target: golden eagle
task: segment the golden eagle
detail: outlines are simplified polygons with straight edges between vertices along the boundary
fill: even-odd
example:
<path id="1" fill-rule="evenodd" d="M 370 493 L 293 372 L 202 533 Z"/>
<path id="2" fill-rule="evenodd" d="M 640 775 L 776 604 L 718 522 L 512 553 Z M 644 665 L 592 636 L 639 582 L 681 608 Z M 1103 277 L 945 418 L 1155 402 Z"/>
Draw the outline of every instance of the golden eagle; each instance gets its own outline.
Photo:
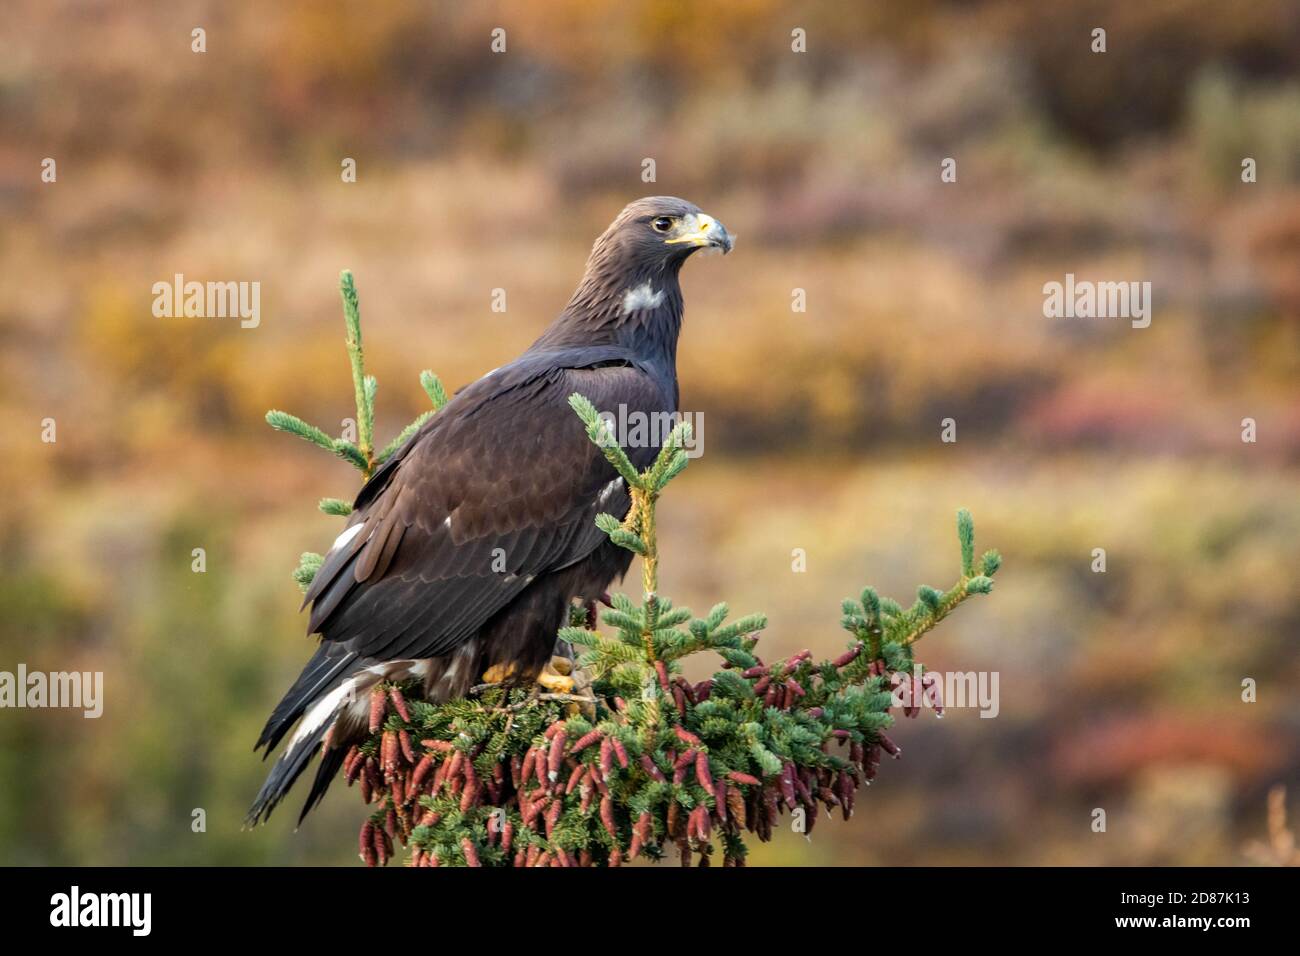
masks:
<path id="1" fill-rule="evenodd" d="M 438 702 L 465 695 L 489 669 L 497 679 L 564 684 L 562 676 L 545 672 L 571 600 L 593 601 L 628 570 L 631 553 L 612 544 L 593 522 L 599 512 L 625 516 L 631 501 L 623 480 L 590 441 L 567 401 L 577 391 L 598 408 L 659 420 L 678 411 L 676 351 L 683 314 L 679 269 L 700 248 L 731 249 L 732 238 L 722 224 L 678 197 L 650 197 L 630 203 L 595 242 L 581 282 L 560 315 L 522 356 L 462 389 L 378 469 L 358 494 L 347 526 L 326 555 L 303 601 L 311 606 L 308 633 L 320 635 L 319 647 L 270 717 L 255 747 L 270 752 L 294 729 L 249 812 L 250 824 L 266 819 L 318 751 L 323 755 L 299 821 L 321 800 L 351 744 L 367 733 L 370 689 L 382 681 L 422 680 L 427 700 Z M 645 446 L 625 449 L 634 466 L 644 468 L 654 459 L 662 437 L 650 431 Z"/>

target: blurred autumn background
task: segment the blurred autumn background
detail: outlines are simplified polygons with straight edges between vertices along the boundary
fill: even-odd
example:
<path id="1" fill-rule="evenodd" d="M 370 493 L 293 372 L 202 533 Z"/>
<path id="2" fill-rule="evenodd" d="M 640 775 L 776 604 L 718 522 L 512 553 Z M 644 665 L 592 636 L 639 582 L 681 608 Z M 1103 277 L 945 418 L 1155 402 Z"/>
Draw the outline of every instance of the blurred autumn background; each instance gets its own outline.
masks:
<path id="1" fill-rule="evenodd" d="M 1237 864 L 1264 833 L 1267 790 L 1300 777 L 1300 601 L 1300 8 L 1288 0 L 1032 3 L 520 2 L 93 3 L 17 0 L 0 30 L 0 339 L 6 494 L 0 500 L 0 670 L 103 670 L 106 702 L 99 721 L 62 711 L 0 710 L 0 864 L 354 863 L 359 795 L 339 786 L 298 834 L 289 807 L 258 833 L 239 829 L 265 768 L 250 750 L 264 717 L 310 651 L 290 574 L 302 550 L 324 550 L 339 526 L 314 501 L 356 490 L 352 468 L 264 425 L 272 406 L 335 430 L 353 410 L 336 281 L 341 267 L 356 273 L 384 441 L 427 405 L 416 375 L 430 366 L 454 389 L 516 356 L 567 300 L 592 240 L 628 199 L 652 192 L 691 198 L 740 236 L 733 255 L 690 263 L 680 367 L 684 407 L 705 417 L 705 447 L 662 507 L 663 589 L 679 603 L 768 612 L 767 653 L 839 653 L 838 602 L 870 582 L 907 603 L 917 583 L 950 584 L 958 569 L 953 512 L 973 510 L 979 547 L 1000 547 L 1006 562 L 993 597 L 970 603 L 918 648 L 931 669 L 1000 673 L 1000 714 L 926 713 L 896 729 L 905 757 L 885 767 L 851 822 L 821 823 L 810 841 L 787 830 L 753 856 L 758 864 Z M 1044 318 L 1042 285 L 1070 272 L 1082 279 L 1152 282 L 1153 322 Z M 153 317 L 151 285 L 173 277 L 261 282 L 261 323 Z M 1090 52 L 1092 28 L 1107 29 L 1107 53 Z M 944 157 L 957 159 L 958 182 L 939 181 Z M 1258 443 L 1242 443 L 1242 419 L 1258 421 Z M 507 53 L 489 50 L 494 27 L 507 30 Z M 1242 158 L 1257 161 L 1258 183 L 1242 183 Z M 507 289 L 508 312 L 491 311 L 492 289 Z M 57 160 L 57 183 L 40 181 L 43 158 Z M 807 53 L 791 52 L 792 29 L 807 30 Z M 57 420 L 57 443 L 40 441 L 44 418 Z M 193 28 L 206 29 L 207 53 L 191 52 Z M 939 441 L 946 417 L 957 421 L 957 443 Z M 644 158 L 657 161 L 657 183 L 641 182 Z M 1092 832 L 1093 808 L 1107 810 L 1107 832 Z M 1243 679 L 1257 681 L 1258 702 L 1242 702 Z M 792 573 L 793 549 L 806 549 L 807 572 Z M 807 312 L 791 311 L 793 289 L 806 290 Z"/>

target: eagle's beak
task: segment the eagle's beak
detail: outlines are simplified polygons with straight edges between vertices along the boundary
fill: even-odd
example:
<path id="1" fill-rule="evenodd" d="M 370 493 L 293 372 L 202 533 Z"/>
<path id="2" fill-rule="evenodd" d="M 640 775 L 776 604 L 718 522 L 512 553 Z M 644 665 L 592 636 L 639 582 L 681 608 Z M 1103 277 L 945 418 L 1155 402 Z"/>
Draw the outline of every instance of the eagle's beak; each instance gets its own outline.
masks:
<path id="1" fill-rule="evenodd" d="M 721 249 L 724 255 L 733 248 L 733 238 L 722 224 L 705 213 L 693 214 L 683 223 L 684 231 L 675 237 L 665 240 L 665 244 L 688 244 L 695 247 L 711 247 Z"/>

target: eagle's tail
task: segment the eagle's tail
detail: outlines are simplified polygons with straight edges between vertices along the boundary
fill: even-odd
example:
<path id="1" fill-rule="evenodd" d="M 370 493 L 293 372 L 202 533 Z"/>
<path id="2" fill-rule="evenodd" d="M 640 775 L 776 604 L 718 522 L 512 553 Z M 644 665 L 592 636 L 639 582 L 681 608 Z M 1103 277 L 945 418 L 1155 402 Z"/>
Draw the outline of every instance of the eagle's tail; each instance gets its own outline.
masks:
<path id="1" fill-rule="evenodd" d="M 265 821 L 311 761 L 340 715 L 355 699 L 353 675 L 364 666 L 355 654 L 338 652 L 337 645 L 322 645 L 275 709 L 259 737 L 255 750 L 265 747 L 267 756 L 300 718 L 302 722 L 273 766 L 247 815 L 246 824 L 253 825 Z M 344 759 L 346 751 L 339 740 L 332 740 L 333 746 L 326 748 L 311 791 L 299 818 L 299 822 L 323 797 Z"/>
<path id="2" fill-rule="evenodd" d="M 365 738 L 368 729 L 369 699 L 374 687 L 384 681 L 426 680 L 425 699 L 435 702 L 466 694 L 476 671 L 470 664 L 477 659 L 477 641 L 464 642 L 457 654 L 434 660 L 396 660 L 383 663 L 342 650 L 337 643 L 323 643 L 273 712 L 254 749 L 266 748 L 267 756 L 292 728 L 293 732 L 247 815 L 249 826 L 265 820 L 320 749 L 324 755 L 298 822 L 321 800 L 345 758 L 349 745 Z M 322 747 L 328 736 L 328 747 Z"/>
<path id="3" fill-rule="evenodd" d="M 357 654 L 343 651 L 338 644 L 321 643 L 297 679 L 276 707 L 262 730 L 254 750 L 266 748 L 268 755 L 293 725 L 312 705 L 338 687 L 341 682 L 361 668 Z"/>
<path id="4" fill-rule="evenodd" d="M 256 797 L 246 816 L 246 824 L 252 826 L 265 821 L 318 751 L 329 728 L 328 723 L 300 739 L 296 739 L 278 759 Z M 344 758 L 345 752 L 337 748 L 325 750 L 311 794 L 299 817 L 299 823 L 324 794 L 325 790 Z"/>

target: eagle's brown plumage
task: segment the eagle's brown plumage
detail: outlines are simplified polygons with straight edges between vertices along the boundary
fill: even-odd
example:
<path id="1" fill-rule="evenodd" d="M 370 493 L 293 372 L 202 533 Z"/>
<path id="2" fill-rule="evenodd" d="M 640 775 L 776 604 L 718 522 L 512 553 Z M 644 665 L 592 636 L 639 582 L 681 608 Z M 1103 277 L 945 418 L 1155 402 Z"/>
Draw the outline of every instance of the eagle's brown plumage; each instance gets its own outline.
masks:
<path id="1" fill-rule="evenodd" d="M 319 749 L 324 755 L 302 815 L 322 798 L 349 744 L 364 733 L 367 692 L 378 681 L 422 677 L 429 700 L 444 700 L 465 694 L 491 664 L 513 665 L 520 679 L 533 679 L 548 659 L 572 598 L 592 601 L 627 571 L 630 553 L 613 546 L 593 522 L 600 511 L 623 517 L 631 503 L 625 484 L 589 441 L 566 399 L 578 391 L 599 409 L 656 416 L 677 411 L 676 346 L 683 310 L 677 271 L 690 253 L 705 246 L 731 247 L 726 230 L 683 199 L 652 197 L 629 204 L 595 243 L 583 279 L 562 314 L 520 358 L 464 388 L 373 475 L 358 495 L 347 527 L 325 558 L 304 600 L 311 608 L 308 632 L 322 635 L 315 655 L 272 714 L 256 746 L 272 750 L 297 722 L 297 728 L 249 812 L 250 821 L 264 820 Z M 648 447 L 625 449 L 634 464 L 644 468 L 657 454 L 657 437 Z"/>

